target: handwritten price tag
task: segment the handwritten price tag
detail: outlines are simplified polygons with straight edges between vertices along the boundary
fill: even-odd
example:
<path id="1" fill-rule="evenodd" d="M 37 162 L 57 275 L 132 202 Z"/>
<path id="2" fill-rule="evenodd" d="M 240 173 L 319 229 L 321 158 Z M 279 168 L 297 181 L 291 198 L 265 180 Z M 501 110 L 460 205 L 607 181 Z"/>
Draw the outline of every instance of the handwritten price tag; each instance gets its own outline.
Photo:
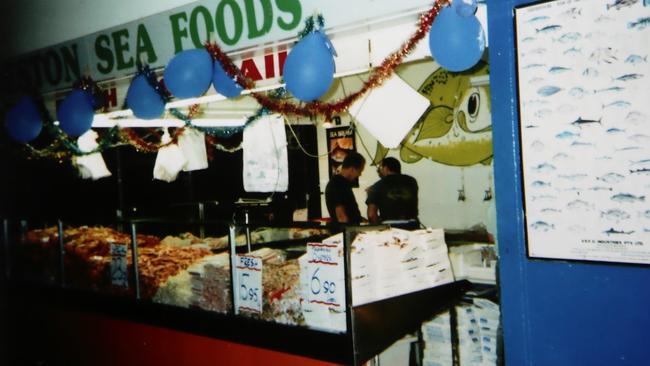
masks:
<path id="1" fill-rule="evenodd" d="M 242 256 L 236 255 L 236 265 L 238 280 L 238 284 L 235 290 L 236 305 L 240 311 L 245 311 L 258 313 L 262 313 L 262 298 L 263 294 L 262 281 L 262 272 L 263 266 L 261 258 L 249 256 Z"/>
<path id="2" fill-rule="evenodd" d="M 309 287 L 308 300 L 310 303 L 336 307 L 344 306 L 345 302 L 345 285 L 343 271 L 342 257 L 339 253 L 339 246 L 319 243 L 309 243 L 307 249 L 309 261 L 308 260 Z"/>
<path id="3" fill-rule="evenodd" d="M 128 288 L 127 255 L 127 245 L 111 244 L 111 263 L 110 268 L 111 272 L 111 282 L 113 285 Z"/>

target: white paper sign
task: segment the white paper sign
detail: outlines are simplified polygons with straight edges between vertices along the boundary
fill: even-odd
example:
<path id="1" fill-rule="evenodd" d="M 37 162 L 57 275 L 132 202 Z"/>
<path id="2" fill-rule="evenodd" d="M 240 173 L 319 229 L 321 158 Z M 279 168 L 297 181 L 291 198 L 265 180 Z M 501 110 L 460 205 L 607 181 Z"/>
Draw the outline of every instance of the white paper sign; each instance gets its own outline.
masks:
<path id="1" fill-rule="evenodd" d="M 345 307 L 345 284 L 343 270 L 343 258 L 339 250 L 339 246 L 334 244 L 316 243 L 311 243 L 307 244 L 308 264 L 309 289 L 307 296 L 309 303 L 341 308 Z"/>
<path id="2" fill-rule="evenodd" d="M 263 266 L 262 259 L 254 256 L 236 255 L 236 273 L 238 280 L 235 290 L 235 299 L 238 310 L 248 312 L 261 313 L 263 304 L 262 299 L 263 294 L 262 279 L 262 274 Z"/>
<path id="3" fill-rule="evenodd" d="M 430 105 L 430 101 L 411 87 L 396 75 L 385 81 L 383 85 L 370 91 L 366 98 L 362 98 L 353 104 L 349 109 L 350 114 L 370 132 L 386 148 L 397 148 L 403 139 Z"/>
<path id="4" fill-rule="evenodd" d="M 127 245 L 121 244 L 115 244 L 111 243 L 111 263 L 110 267 L 111 273 L 111 283 L 115 286 L 123 287 L 128 289 L 128 277 L 127 254 Z"/>

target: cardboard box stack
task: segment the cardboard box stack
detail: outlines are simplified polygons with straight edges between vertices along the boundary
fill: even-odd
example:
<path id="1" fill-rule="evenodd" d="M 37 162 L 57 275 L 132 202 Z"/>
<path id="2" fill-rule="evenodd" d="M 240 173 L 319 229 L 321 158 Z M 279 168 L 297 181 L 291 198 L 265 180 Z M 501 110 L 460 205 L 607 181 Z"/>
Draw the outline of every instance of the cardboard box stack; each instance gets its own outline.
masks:
<path id="1" fill-rule="evenodd" d="M 472 303 L 455 307 L 458 344 L 457 348 L 459 364 L 463 366 L 488 366 L 497 364 L 497 330 L 499 326 L 499 309 L 498 305 L 486 299 L 480 298 L 474 298 Z M 423 366 L 453 366 L 453 343 L 451 333 L 451 318 L 449 312 L 445 312 L 422 324 L 421 329 L 424 341 Z"/>

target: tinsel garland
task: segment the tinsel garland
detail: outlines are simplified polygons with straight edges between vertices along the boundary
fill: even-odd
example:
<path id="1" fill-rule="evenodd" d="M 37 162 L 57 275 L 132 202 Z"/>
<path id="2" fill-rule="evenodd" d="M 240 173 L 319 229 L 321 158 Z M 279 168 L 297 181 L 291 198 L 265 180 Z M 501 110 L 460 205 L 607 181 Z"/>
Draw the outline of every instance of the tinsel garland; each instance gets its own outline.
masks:
<path id="1" fill-rule="evenodd" d="M 30 155 L 29 158 L 46 159 L 44 158 L 55 160 L 62 164 L 64 159 L 67 159 L 71 157 L 70 151 L 64 150 L 60 150 L 61 144 L 59 140 L 56 140 L 46 147 L 39 149 L 35 147 L 30 144 L 24 144 L 24 150 Z"/>
<path id="2" fill-rule="evenodd" d="M 322 14 L 319 14 L 308 17 L 305 21 L 305 26 L 302 31 L 298 35 L 299 40 L 303 38 L 312 32 L 316 30 L 322 30 L 324 27 L 324 19 Z"/>
<path id="3" fill-rule="evenodd" d="M 108 109 L 108 102 L 103 90 L 99 86 L 92 78 L 88 76 L 83 76 L 80 80 L 73 84 L 73 89 L 83 90 L 89 93 L 93 98 L 93 110 L 101 110 L 101 112 L 106 112 Z"/>
<path id="4" fill-rule="evenodd" d="M 25 148 L 32 158 L 48 158 L 60 161 L 64 158 L 74 156 L 83 156 L 103 151 L 114 146 L 113 142 L 117 136 L 117 128 L 110 129 L 98 142 L 98 147 L 90 151 L 82 151 L 79 147 L 76 141 L 72 140 L 59 126 L 55 125 L 49 112 L 42 103 L 37 103 L 39 111 L 44 120 L 43 124 L 47 132 L 54 137 L 54 141 L 44 148 L 39 149 L 30 144 L 25 144 Z M 89 77 L 85 77 L 74 83 L 74 88 L 86 91 L 93 96 L 93 102 L 95 103 L 97 94 L 103 93 L 96 83 Z M 66 151 L 59 151 L 60 147 L 66 149 Z M 100 107 L 105 108 L 104 102 L 102 102 Z M 93 108 L 97 107 L 93 104 Z"/>
<path id="5" fill-rule="evenodd" d="M 184 131 L 185 127 L 182 127 L 175 130 L 171 137 L 170 143 L 160 143 L 162 135 L 158 135 L 156 132 L 149 129 L 150 133 L 156 133 L 158 142 L 150 142 L 141 137 L 133 128 L 123 128 L 119 131 L 121 140 L 135 148 L 137 152 L 152 153 L 156 153 L 162 148 L 177 143 L 179 138 Z M 149 65 L 137 62 L 137 71 L 134 77 L 144 76 L 147 82 L 163 100 L 166 103 L 170 101 L 171 96 L 162 83 L 158 79 L 154 71 L 150 69 Z M 175 109 L 171 109 L 172 115 L 177 115 L 173 112 L 181 113 Z"/>
<path id="6" fill-rule="evenodd" d="M 121 140 L 135 148 L 137 152 L 152 153 L 156 153 L 162 148 L 177 143 L 179 138 L 184 131 L 185 127 L 181 127 L 176 129 L 171 136 L 171 140 L 167 143 L 155 142 L 149 142 L 142 138 L 133 128 L 123 128 L 119 130 Z M 157 135 L 157 140 L 160 142 L 161 136 Z"/>
<path id="7" fill-rule="evenodd" d="M 369 79 L 363 85 L 361 89 L 337 101 L 326 103 L 317 101 L 304 104 L 300 104 L 289 100 L 282 100 L 263 93 L 256 92 L 250 93 L 260 105 L 269 110 L 286 115 L 290 114 L 307 117 L 317 115 L 324 115 L 328 121 L 334 115 L 346 110 L 355 102 L 370 90 L 380 86 L 386 80 L 391 77 L 397 67 L 402 63 L 404 59 L 426 35 L 429 31 L 433 21 L 443 7 L 448 4 L 448 0 L 437 0 L 430 10 L 420 16 L 415 33 L 396 51 L 387 56 L 379 66 L 371 71 Z M 247 89 L 255 88 L 254 82 L 244 77 L 241 71 L 216 43 L 206 44 L 206 49 L 212 54 L 213 58 L 221 62 L 225 72 L 230 76 L 241 86 Z"/>
<path id="8" fill-rule="evenodd" d="M 359 90 L 339 100 L 328 103 L 318 102 L 302 103 L 286 98 L 289 93 L 282 87 L 266 93 L 252 92 L 251 94 L 262 107 L 253 116 L 249 117 L 243 127 L 223 128 L 209 128 L 194 126 L 191 121 L 201 111 L 198 105 L 191 106 L 187 115 L 174 108 L 169 110 L 171 115 L 185 122 L 185 126 L 175 130 L 170 143 L 150 142 L 141 137 L 134 129 L 113 127 L 98 141 L 98 147 L 91 152 L 82 152 L 75 141 L 71 140 L 58 126 L 54 126 L 49 115 L 45 112 L 47 129 L 56 139 L 45 148 L 39 149 L 29 144 L 25 144 L 25 148 L 33 158 L 50 158 L 60 161 L 66 158 L 100 152 L 124 143 L 131 145 L 138 151 L 152 153 L 167 145 L 175 144 L 185 128 L 194 128 L 206 133 L 208 145 L 226 152 L 234 152 L 241 149 L 241 145 L 234 148 L 228 148 L 216 142 L 216 138 L 227 138 L 241 131 L 252 121 L 270 112 L 308 117 L 322 114 L 328 121 L 335 115 L 346 110 L 370 90 L 379 86 L 391 76 L 404 59 L 426 35 L 429 31 L 433 21 L 443 7 L 449 5 L 449 0 L 437 0 L 430 10 L 420 16 L 415 33 L 394 52 L 387 56 L 378 67 L 372 70 L 368 79 Z M 255 82 L 245 76 L 228 55 L 215 43 L 208 43 L 206 48 L 215 60 L 221 64 L 225 72 L 243 88 L 250 90 L 255 88 Z M 138 64 L 138 70 L 135 76 L 144 75 L 147 81 L 166 103 L 171 99 L 171 95 L 148 65 Z M 313 31 L 325 28 L 322 14 L 306 18 L 304 29 L 297 35 L 300 40 Z M 85 77 L 76 83 L 75 87 L 90 92 L 94 97 L 103 92 L 91 78 Z M 102 108 L 107 107 L 102 94 Z"/>
<path id="9" fill-rule="evenodd" d="M 137 65 L 137 71 L 133 78 L 143 75 L 147 82 L 163 100 L 166 103 L 171 100 L 171 94 L 164 85 L 164 83 L 158 80 L 155 71 L 151 70 L 148 64 L 142 64 L 138 62 Z"/>

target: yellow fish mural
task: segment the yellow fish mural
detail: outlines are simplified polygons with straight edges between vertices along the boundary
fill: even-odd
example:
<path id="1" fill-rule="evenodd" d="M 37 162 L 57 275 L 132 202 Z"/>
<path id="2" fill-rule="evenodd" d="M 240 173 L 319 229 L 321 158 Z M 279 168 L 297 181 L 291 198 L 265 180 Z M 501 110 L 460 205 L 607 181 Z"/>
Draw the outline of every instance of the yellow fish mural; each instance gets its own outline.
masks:
<path id="1" fill-rule="evenodd" d="M 439 68 L 428 76 L 417 90 L 431 101 L 431 105 L 402 142 L 400 152 L 400 159 L 407 163 L 415 163 L 424 157 L 439 163 L 452 166 L 470 166 L 480 163 L 488 165 L 493 157 L 490 97 L 489 83 L 476 83 L 471 81 L 482 80 L 481 76 L 487 77 L 489 72 L 487 63 L 481 62 L 469 72 L 455 73 Z M 388 154 L 388 149 L 378 144 L 373 163 L 378 163 Z"/>

